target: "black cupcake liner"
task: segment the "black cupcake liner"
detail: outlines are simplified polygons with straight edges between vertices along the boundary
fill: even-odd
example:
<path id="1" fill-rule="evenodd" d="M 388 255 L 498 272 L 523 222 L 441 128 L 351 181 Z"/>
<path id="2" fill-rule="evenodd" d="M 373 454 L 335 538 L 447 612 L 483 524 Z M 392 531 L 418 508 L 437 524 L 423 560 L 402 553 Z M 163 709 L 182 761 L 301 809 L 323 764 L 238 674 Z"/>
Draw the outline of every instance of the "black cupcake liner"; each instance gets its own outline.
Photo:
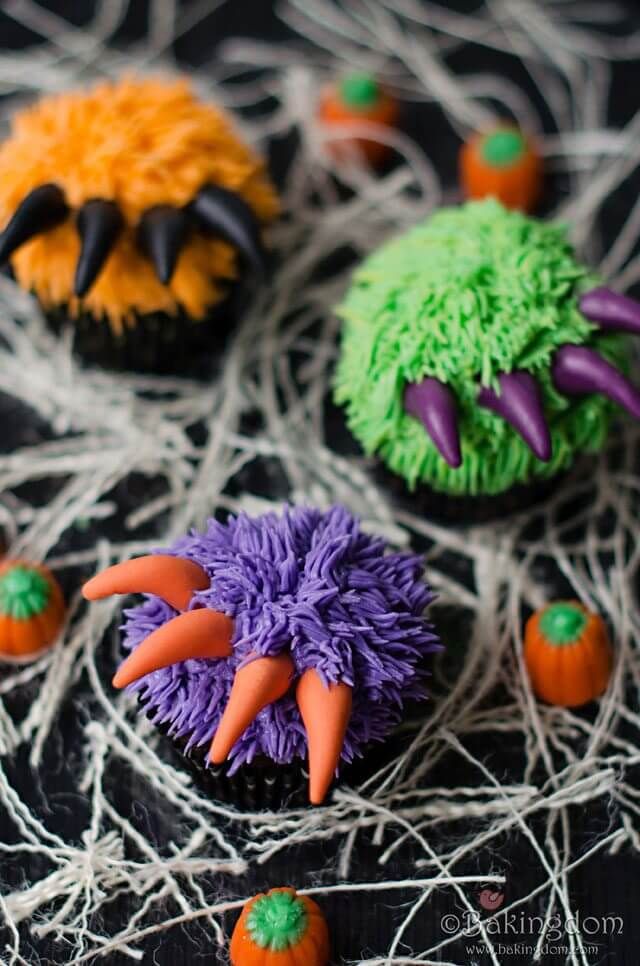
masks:
<path id="1" fill-rule="evenodd" d="M 473 496 L 446 494 L 432 489 L 424 484 L 419 484 L 414 491 L 409 489 L 404 480 L 383 464 L 377 461 L 372 470 L 373 479 L 393 496 L 394 501 L 409 512 L 423 516 L 436 522 L 451 525 L 467 526 L 493 522 L 518 513 L 541 504 L 556 492 L 570 480 L 588 471 L 589 460 L 588 456 L 580 456 L 572 468 L 558 473 L 546 479 L 537 479 L 527 484 L 518 484 L 499 494 Z"/>
<path id="2" fill-rule="evenodd" d="M 137 692 L 138 712 L 144 714 L 166 738 L 166 750 L 176 767 L 188 770 L 199 787 L 213 799 L 247 811 L 275 811 L 294 808 L 315 807 L 309 800 L 309 776 L 306 759 L 295 759 L 289 763 L 278 763 L 264 755 L 258 756 L 250 763 L 243 764 L 233 775 L 229 775 L 229 764 L 211 765 L 207 761 L 210 742 L 193 746 L 187 750 L 190 735 L 178 736 L 169 734 L 171 724 L 154 721 L 156 709 L 143 692 Z M 383 740 L 369 742 L 350 763 L 342 762 L 327 792 L 325 803 L 329 802 L 334 789 L 345 786 L 358 787 L 396 760 L 407 750 L 406 721 L 418 725 L 424 713 L 433 709 L 432 699 L 428 692 L 423 699 L 410 698 L 405 702 L 401 721 L 393 727 Z M 425 657 L 422 673 L 430 676 L 438 652 L 433 652 Z M 122 648 L 124 658 L 130 653 Z"/>
<path id="3" fill-rule="evenodd" d="M 66 305 L 46 311 L 45 315 L 50 328 L 58 336 L 70 331 L 74 353 L 89 364 L 119 371 L 130 371 L 149 374 L 207 376 L 248 303 L 249 294 L 245 286 L 239 283 L 231 288 L 228 295 L 213 307 L 202 320 L 194 320 L 183 309 L 174 314 L 159 312 L 135 316 L 135 321 L 124 326 L 120 333 L 115 333 L 106 317 L 97 318 L 87 312 L 82 312 L 76 317 L 70 317 Z"/>
<path id="4" fill-rule="evenodd" d="M 167 739 L 166 743 L 176 766 L 186 768 L 191 773 L 199 787 L 215 800 L 247 810 L 273 810 L 285 807 L 299 807 L 306 803 L 308 774 L 304 771 L 301 761 L 283 765 L 279 765 L 264 756 L 258 756 L 253 762 L 242 765 L 234 775 L 228 775 L 229 766 L 225 764 L 217 766 L 205 764 L 209 745 L 194 745 L 187 751 L 188 736 L 177 737 L 169 734 L 169 724 L 154 721 L 155 708 L 147 702 L 142 694 L 138 694 L 138 708 Z"/>
<path id="5" fill-rule="evenodd" d="M 305 761 L 297 759 L 290 763 L 280 764 L 264 756 L 258 756 L 250 763 L 245 763 L 232 775 L 228 775 L 229 765 L 214 766 L 205 764 L 209 745 L 193 746 L 186 752 L 188 736 L 176 737 L 168 734 L 169 725 L 154 722 L 154 726 L 167 738 L 167 745 L 176 767 L 184 767 L 191 773 L 199 788 L 215 800 L 248 811 L 276 811 L 289 808 L 315 807 L 308 800 L 308 772 Z M 392 731 L 386 740 L 372 743 L 363 749 L 363 756 L 348 764 L 343 763 L 327 794 L 325 802 L 329 801 L 333 789 L 344 784 L 356 786 L 373 775 L 398 754 L 400 737 Z M 139 711 L 153 721 L 154 710 L 139 693 L 138 698 Z"/>
<path id="6" fill-rule="evenodd" d="M 242 765 L 235 774 L 230 776 L 226 765 L 207 767 L 204 763 L 207 749 L 200 747 L 183 757 L 198 784 L 211 798 L 248 811 L 272 811 L 289 808 L 298 808 L 308 806 L 308 775 L 301 760 L 280 765 L 263 756 L 257 758 L 249 764 Z"/>

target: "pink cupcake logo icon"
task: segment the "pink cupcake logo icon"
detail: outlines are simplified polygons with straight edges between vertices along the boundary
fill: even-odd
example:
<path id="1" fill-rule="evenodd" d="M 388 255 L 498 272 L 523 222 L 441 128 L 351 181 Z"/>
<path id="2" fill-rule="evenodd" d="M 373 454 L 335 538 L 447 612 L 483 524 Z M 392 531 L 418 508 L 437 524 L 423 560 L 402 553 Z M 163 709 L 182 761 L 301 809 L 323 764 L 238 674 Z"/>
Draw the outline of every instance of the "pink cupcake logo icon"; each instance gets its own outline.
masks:
<path id="1" fill-rule="evenodd" d="M 489 912 L 494 912 L 500 908 L 504 902 L 505 896 L 503 892 L 494 888 L 489 887 L 482 889 L 478 896 L 478 903 L 483 909 Z"/>

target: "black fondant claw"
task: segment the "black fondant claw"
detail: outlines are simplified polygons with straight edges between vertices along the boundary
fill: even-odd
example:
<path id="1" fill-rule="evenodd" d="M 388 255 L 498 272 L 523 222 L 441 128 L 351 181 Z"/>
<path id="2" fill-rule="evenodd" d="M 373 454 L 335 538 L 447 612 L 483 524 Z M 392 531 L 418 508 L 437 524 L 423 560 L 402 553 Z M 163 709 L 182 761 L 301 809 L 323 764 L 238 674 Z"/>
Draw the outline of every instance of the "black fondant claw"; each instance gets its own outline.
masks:
<path id="1" fill-rule="evenodd" d="M 77 220 L 78 231 L 81 241 L 81 250 L 76 269 L 74 285 L 74 293 L 81 298 L 87 293 L 95 281 L 114 245 L 118 236 L 124 225 L 124 218 L 115 202 L 101 199 L 93 199 L 86 202 L 78 211 Z"/>
<path id="2" fill-rule="evenodd" d="M 235 193 L 214 185 L 206 185 L 198 193 L 189 207 L 200 227 L 232 244 L 258 273 L 264 274 L 266 270 L 266 258 L 260 235 L 260 228 L 256 216 L 244 200 Z"/>
<path id="3" fill-rule="evenodd" d="M 185 210 L 168 205 L 159 205 L 149 209 L 143 214 L 138 229 L 139 244 L 152 261 L 159 281 L 165 285 L 169 283 L 173 275 L 181 251 L 187 238 L 189 227 L 189 217 Z"/>
<path id="4" fill-rule="evenodd" d="M 550 460 L 552 453 L 551 437 L 545 418 L 538 384 L 529 373 L 522 371 L 499 374 L 500 392 L 499 396 L 492 388 L 482 387 L 478 397 L 479 404 L 493 411 L 508 421 L 523 439 L 538 459 L 545 462 Z"/>
<path id="5" fill-rule="evenodd" d="M 4 262 L 22 245 L 36 235 L 51 229 L 63 222 L 67 216 L 68 208 L 62 191 L 56 184 L 48 183 L 33 189 L 21 202 L 5 228 L 0 239 L 0 264 Z"/>
<path id="6" fill-rule="evenodd" d="M 428 376 L 420 382 L 408 385 L 405 391 L 404 402 L 406 410 L 421 421 L 444 460 L 453 468 L 457 468 L 462 464 L 455 400 L 451 390 L 437 379 Z"/>
<path id="7" fill-rule="evenodd" d="M 620 405 L 636 418 L 640 420 L 640 391 L 620 373 L 618 369 L 598 354 L 594 349 L 580 345 L 567 344 L 559 348 L 554 355 L 551 369 L 552 379 L 559 392 L 569 395 L 578 395 L 594 393 L 600 393 Z"/>

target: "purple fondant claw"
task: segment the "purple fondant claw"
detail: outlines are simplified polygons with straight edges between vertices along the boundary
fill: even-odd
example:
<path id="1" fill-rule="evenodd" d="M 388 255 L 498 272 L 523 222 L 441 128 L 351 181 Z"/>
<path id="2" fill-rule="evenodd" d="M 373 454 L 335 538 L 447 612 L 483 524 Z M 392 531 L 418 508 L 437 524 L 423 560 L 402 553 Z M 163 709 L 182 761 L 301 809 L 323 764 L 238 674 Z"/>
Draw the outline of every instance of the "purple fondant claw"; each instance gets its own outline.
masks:
<path id="1" fill-rule="evenodd" d="M 592 349 L 585 346 L 567 344 L 558 349 L 554 356 L 551 371 L 553 381 L 556 387 L 561 393 L 569 395 L 579 395 L 593 393 L 600 393 L 620 405 L 636 418 L 640 420 L 640 391 L 610 363 Z"/>
<path id="2" fill-rule="evenodd" d="M 499 415 L 512 425 L 532 451 L 537 458 L 544 462 L 548 462 L 552 454 L 552 446 L 550 433 L 545 418 L 538 384 L 532 376 L 522 370 L 509 373 L 504 373 L 499 376 L 500 394 L 487 387 L 481 388 L 478 398 L 478 403 Z"/>
<path id="3" fill-rule="evenodd" d="M 458 468 L 462 461 L 455 400 L 453 394 L 445 385 L 435 378 L 427 377 L 420 382 L 408 385 L 405 391 L 404 402 L 406 410 L 421 421 L 430 437 L 445 461 L 453 468 Z"/>
<path id="4" fill-rule="evenodd" d="M 618 294 L 605 287 L 599 287 L 583 294 L 579 300 L 579 309 L 586 318 L 597 323 L 601 328 L 624 331 L 640 335 L 640 304 L 634 300 L 626 296 Z"/>

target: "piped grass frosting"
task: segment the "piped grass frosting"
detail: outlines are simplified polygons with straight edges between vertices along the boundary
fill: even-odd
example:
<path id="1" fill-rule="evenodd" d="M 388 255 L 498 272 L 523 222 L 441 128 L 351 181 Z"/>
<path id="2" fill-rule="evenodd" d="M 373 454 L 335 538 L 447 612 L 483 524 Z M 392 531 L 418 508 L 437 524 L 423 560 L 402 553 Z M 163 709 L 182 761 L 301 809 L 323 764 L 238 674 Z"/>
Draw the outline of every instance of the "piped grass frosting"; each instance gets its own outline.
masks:
<path id="1" fill-rule="evenodd" d="M 576 259 L 563 226 L 531 219 L 491 199 L 439 211 L 407 233 L 388 242 L 363 261 L 337 314 L 344 320 L 341 354 L 335 380 L 335 399 L 345 406 L 349 426 L 368 454 L 376 454 L 413 489 L 422 482 L 441 492 L 460 495 L 497 494 L 518 483 L 549 477 L 570 466 L 577 452 L 599 450 L 605 441 L 612 416 L 611 400 L 588 392 L 566 395 L 567 381 L 553 375 L 560 351 L 575 355 L 575 346 L 596 350 L 601 362 L 625 369 L 625 337 L 598 327 L 581 310 L 579 299 L 597 280 Z M 481 389 L 501 397 L 504 375 L 523 372 L 531 387 L 548 438 L 544 460 L 506 417 L 478 402 Z M 406 389 L 430 377 L 445 390 L 459 438 L 460 461 L 451 466 L 420 419 L 406 409 Z"/>

